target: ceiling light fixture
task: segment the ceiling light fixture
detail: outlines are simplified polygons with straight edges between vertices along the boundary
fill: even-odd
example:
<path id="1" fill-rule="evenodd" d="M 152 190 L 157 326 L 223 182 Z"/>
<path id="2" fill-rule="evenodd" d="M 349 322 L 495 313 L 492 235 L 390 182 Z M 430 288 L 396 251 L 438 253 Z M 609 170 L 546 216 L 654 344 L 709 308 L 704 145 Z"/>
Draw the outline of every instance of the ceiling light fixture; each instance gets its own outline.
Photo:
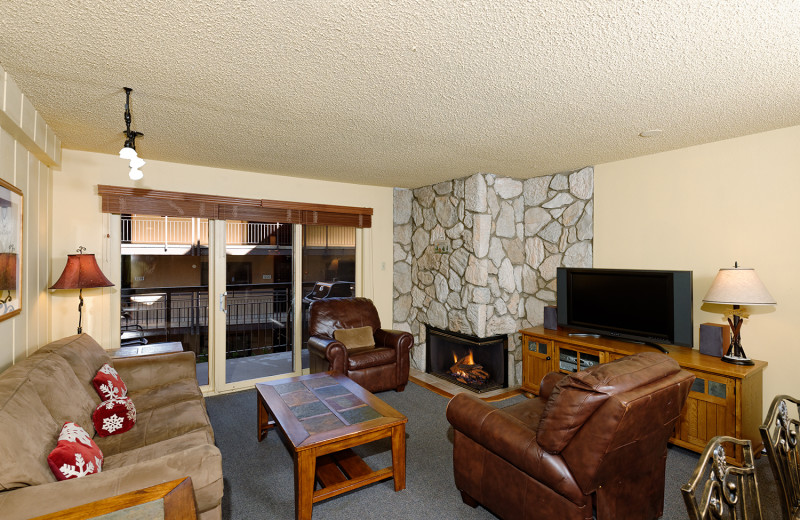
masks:
<path id="1" fill-rule="evenodd" d="M 639 133 L 639 136 L 643 138 L 648 138 L 661 136 L 660 135 L 664 132 L 660 129 L 653 129 L 649 130 L 646 130 Z"/>
<path id="2" fill-rule="evenodd" d="M 135 139 L 144 135 L 143 133 L 131 130 L 130 96 L 132 89 L 128 87 L 124 87 L 126 95 L 124 118 L 126 125 L 126 129 L 123 133 L 126 137 L 124 145 L 119 153 L 119 157 L 130 161 L 129 166 L 131 169 L 129 175 L 130 179 L 135 180 L 141 179 L 143 175 L 139 168 L 145 164 L 145 161 L 138 157 L 135 147 Z"/>

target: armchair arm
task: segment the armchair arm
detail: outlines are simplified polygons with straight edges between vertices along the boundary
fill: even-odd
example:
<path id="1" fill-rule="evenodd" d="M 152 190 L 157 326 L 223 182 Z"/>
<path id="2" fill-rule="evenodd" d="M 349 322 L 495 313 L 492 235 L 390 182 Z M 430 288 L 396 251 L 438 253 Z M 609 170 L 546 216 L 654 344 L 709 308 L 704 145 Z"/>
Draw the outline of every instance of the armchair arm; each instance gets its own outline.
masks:
<path id="1" fill-rule="evenodd" d="M 413 336 L 409 333 L 404 331 L 384 329 L 379 329 L 374 332 L 374 336 L 376 341 L 376 347 L 387 347 L 395 349 L 398 372 L 399 381 L 407 381 L 410 367 L 409 352 L 413 345 Z"/>
<path id="2" fill-rule="evenodd" d="M 375 343 L 377 347 L 388 347 L 408 351 L 413 344 L 413 338 L 411 334 L 404 331 L 384 329 L 379 329 L 374 332 Z"/>
<path id="3" fill-rule="evenodd" d="M 461 393 L 454 396 L 447 405 L 446 416 L 454 429 L 519 469 L 565 496 L 578 498 L 582 493 L 562 457 L 545 452 L 537 443 L 537 431 L 509 414 L 481 400 L 466 393 Z"/>
<path id="4" fill-rule="evenodd" d="M 334 339 L 315 336 L 311 336 L 308 340 L 308 348 L 319 356 L 329 361 L 330 365 L 330 370 L 336 373 L 346 373 L 346 369 L 348 358 L 347 348 L 340 342 Z"/>
<path id="5" fill-rule="evenodd" d="M 550 372 L 543 377 L 541 381 L 539 394 L 539 398 L 544 400 L 548 400 L 551 394 L 553 389 L 557 383 L 568 375 L 563 373 L 557 372 Z"/>
<path id="6" fill-rule="evenodd" d="M 161 385 L 183 379 L 196 379 L 196 369 L 195 354 L 190 351 L 119 358 L 114 358 L 112 362 L 114 367 L 130 391 L 134 391 Z"/>

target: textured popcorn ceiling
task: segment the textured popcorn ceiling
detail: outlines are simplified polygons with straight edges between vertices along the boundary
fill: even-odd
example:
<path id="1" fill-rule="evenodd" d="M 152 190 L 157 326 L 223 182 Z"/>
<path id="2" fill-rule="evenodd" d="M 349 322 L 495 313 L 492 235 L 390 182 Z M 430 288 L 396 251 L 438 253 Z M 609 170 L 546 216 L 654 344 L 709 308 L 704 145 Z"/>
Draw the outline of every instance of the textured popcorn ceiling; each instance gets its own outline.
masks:
<path id="1" fill-rule="evenodd" d="M 116 154 L 123 142 L 124 85 L 132 87 L 133 128 L 146 134 L 136 144 L 141 158 L 384 186 L 416 187 L 483 171 L 521 179 L 585 166 L 800 124 L 800 3 L 796 0 L 629 0 L 448 1 L 430 0 L 241 0 L 180 2 L 165 0 L 0 0 L 0 62 L 63 141 L 64 148 Z M 663 128 L 661 137 L 641 138 L 640 131 Z"/>

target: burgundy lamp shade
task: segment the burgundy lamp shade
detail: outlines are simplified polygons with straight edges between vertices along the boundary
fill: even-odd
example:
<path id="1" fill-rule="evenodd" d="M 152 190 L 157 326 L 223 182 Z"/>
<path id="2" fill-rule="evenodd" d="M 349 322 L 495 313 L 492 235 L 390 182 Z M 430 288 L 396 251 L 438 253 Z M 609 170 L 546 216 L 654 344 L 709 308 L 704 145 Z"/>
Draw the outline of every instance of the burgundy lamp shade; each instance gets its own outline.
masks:
<path id="1" fill-rule="evenodd" d="M 49 289 L 74 289 L 108 287 L 113 286 L 113 283 L 107 279 L 101 271 L 96 261 L 94 254 L 73 254 L 68 256 L 66 265 L 59 279 Z"/>
<path id="2" fill-rule="evenodd" d="M 15 290 L 17 281 L 17 255 L 14 253 L 0 253 L 0 290 Z"/>

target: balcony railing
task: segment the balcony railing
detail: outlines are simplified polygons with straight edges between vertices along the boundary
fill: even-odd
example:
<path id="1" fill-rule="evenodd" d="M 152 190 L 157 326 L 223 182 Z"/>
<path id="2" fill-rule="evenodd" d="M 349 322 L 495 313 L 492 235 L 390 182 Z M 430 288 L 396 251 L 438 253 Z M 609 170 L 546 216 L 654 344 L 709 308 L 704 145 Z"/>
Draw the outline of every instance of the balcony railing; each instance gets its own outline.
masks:
<path id="1" fill-rule="evenodd" d="M 181 341 L 186 349 L 195 351 L 199 363 L 208 360 L 208 287 L 171 287 L 169 288 L 123 289 L 121 293 L 122 313 L 121 327 L 124 340 L 134 341 L 139 337 L 149 342 Z M 276 352 L 285 352 L 291 348 L 291 284 L 277 283 L 266 285 L 248 285 L 228 286 L 226 324 L 226 357 L 229 358 Z"/>
<path id="2" fill-rule="evenodd" d="M 134 216 L 122 218 L 122 244 L 172 245 L 208 245 L 208 220 L 191 218 L 157 217 Z M 273 223 L 262 223 L 226 221 L 226 245 L 261 246 L 292 246 L 292 225 Z M 348 248 L 355 247 L 355 228 L 338 226 L 309 226 L 304 226 L 304 236 L 305 246 L 310 247 Z"/>

